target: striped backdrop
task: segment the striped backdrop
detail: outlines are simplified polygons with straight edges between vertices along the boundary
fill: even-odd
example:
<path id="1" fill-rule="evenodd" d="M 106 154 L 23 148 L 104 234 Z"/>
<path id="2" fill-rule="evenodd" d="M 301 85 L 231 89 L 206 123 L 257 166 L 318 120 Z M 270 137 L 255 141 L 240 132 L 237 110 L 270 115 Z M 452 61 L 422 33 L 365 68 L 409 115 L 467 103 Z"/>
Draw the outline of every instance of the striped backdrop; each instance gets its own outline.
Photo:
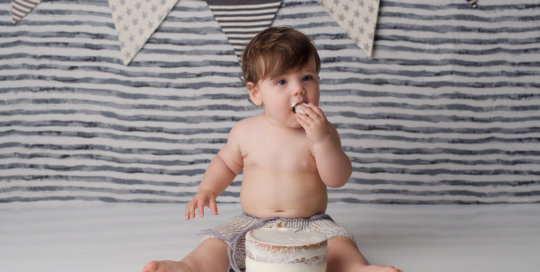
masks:
<path id="1" fill-rule="evenodd" d="M 259 113 L 260 109 L 249 104 L 239 79 L 240 71 L 235 53 L 204 1 L 180 1 L 130 65 L 123 66 L 117 37 L 107 0 L 46 0 L 16 25 L 12 25 L 10 0 L 0 0 L 0 202 L 14 202 L 87 200 L 113 202 L 188 202 L 194 194 L 208 164 L 226 141 L 229 130 L 238 120 Z M 364 54 L 315 0 L 284 0 L 273 24 L 277 26 L 290 25 L 307 34 L 315 41 L 323 63 L 321 74 L 321 107 L 340 133 L 344 149 L 352 160 L 354 171 L 346 187 L 329 190 L 329 202 L 426 204 L 519 203 L 540 203 L 540 5 L 537 0 L 485 0 L 476 10 L 463 0 L 382 0 L 373 57 L 367 59 Z M 217 199 L 222 203 L 238 202 L 242 175 Z"/>

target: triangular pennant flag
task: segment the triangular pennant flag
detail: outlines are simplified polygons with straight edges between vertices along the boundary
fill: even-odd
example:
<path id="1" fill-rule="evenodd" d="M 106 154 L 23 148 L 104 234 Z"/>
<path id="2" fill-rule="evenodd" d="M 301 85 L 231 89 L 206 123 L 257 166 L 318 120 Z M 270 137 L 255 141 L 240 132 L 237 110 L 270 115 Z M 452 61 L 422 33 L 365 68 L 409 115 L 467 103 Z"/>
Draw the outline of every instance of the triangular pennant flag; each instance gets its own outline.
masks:
<path id="1" fill-rule="evenodd" d="M 216 20 L 220 25 L 224 33 L 227 37 L 239 59 L 246 44 L 261 31 L 271 26 L 272 23 L 281 3 L 281 0 L 260 0 L 256 1 L 250 0 L 206 0 Z"/>
<path id="2" fill-rule="evenodd" d="M 477 8 L 477 3 L 476 5 L 477 1 L 478 0 L 466 0 L 473 8 Z"/>
<path id="3" fill-rule="evenodd" d="M 42 0 L 12 0 L 12 15 L 13 23 L 16 23 L 32 11 L 41 1 Z"/>
<path id="4" fill-rule="evenodd" d="M 144 45 L 149 38 L 167 16 L 178 0 L 109 0 L 109 5 L 112 11 L 112 16 L 117 32 L 124 64 L 128 65 L 134 57 Z"/>
<path id="5" fill-rule="evenodd" d="M 329 0 L 317 0 L 328 12 L 366 54 L 371 58 L 376 25 L 378 16 L 379 4 L 379 0 L 365 0 L 351 1 Z"/>

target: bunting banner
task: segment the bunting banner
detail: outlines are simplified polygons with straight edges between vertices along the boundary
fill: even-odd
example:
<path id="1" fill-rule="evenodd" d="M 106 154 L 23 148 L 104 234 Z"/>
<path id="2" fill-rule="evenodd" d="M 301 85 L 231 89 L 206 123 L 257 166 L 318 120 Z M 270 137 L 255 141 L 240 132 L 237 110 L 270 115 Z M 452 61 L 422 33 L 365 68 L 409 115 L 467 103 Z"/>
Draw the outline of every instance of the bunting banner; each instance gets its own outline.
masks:
<path id="1" fill-rule="evenodd" d="M 476 5 L 477 1 L 478 0 L 466 0 L 473 8 L 477 8 L 477 3 Z"/>
<path id="2" fill-rule="evenodd" d="M 155 31 L 167 16 L 178 0 L 143 0 L 139 1 L 125 0 L 109 0 L 109 5 L 112 11 L 112 15 L 115 26 L 118 33 L 118 37 L 124 65 L 128 65 L 135 56 L 144 45 L 148 39 Z"/>
<path id="3" fill-rule="evenodd" d="M 167 16 L 178 0 L 143 0 L 139 1 L 119 0 L 108 0 L 120 44 L 120 48 L 124 64 L 128 65 Z M 246 44 L 259 32 L 270 27 L 281 4 L 281 0 L 205 0 L 230 43 L 239 59 Z M 363 0 L 347 2 L 334 0 L 317 0 L 322 6 L 346 32 L 353 41 L 371 58 L 372 53 L 380 0 Z M 12 0 L 13 23 L 15 23 L 32 11 L 42 0 Z M 476 8 L 476 0 L 466 0 L 475 8 Z"/>
<path id="4" fill-rule="evenodd" d="M 239 59 L 246 44 L 261 31 L 271 26 L 275 16 L 281 4 L 281 0 L 260 0 L 256 1 L 242 0 L 208 0 L 206 1 L 212 12 L 216 20 L 220 25 L 224 33 L 227 37 L 235 52 Z"/>
<path id="5" fill-rule="evenodd" d="M 12 17 L 14 25 L 16 23 L 32 11 L 41 1 L 42 0 L 12 0 Z"/>
<path id="6" fill-rule="evenodd" d="M 323 7 L 336 21 L 346 32 L 353 41 L 371 58 L 372 52 L 376 25 L 378 16 L 379 4 L 378 0 L 341 1 L 336 0 L 317 0 Z"/>

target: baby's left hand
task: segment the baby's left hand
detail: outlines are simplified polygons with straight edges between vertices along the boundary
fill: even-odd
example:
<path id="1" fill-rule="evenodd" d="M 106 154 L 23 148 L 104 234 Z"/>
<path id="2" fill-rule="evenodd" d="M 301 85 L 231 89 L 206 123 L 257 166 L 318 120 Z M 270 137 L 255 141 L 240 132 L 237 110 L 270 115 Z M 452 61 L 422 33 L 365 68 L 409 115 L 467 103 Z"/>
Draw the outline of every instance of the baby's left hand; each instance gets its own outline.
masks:
<path id="1" fill-rule="evenodd" d="M 330 135 L 328 127 L 328 122 L 324 114 L 320 108 L 313 104 L 309 102 L 309 107 L 302 106 L 301 110 L 308 114 L 304 114 L 298 113 L 296 115 L 297 119 L 300 124 L 305 130 L 309 141 L 314 145 L 319 143 L 323 141 L 326 137 Z"/>

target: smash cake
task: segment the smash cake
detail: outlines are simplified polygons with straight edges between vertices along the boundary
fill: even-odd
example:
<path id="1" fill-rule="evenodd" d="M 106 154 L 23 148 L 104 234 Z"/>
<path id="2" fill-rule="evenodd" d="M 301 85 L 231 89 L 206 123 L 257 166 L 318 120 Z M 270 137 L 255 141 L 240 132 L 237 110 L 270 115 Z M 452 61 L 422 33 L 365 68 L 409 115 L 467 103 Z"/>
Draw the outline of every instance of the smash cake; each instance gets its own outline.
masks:
<path id="1" fill-rule="evenodd" d="M 308 231 L 298 232 L 297 230 L 281 227 L 277 226 L 269 228 L 261 228 L 249 231 L 246 236 L 246 272 L 326 272 L 327 239 L 325 235 L 317 231 Z"/>
<path id="2" fill-rule="evenodd" d="M 301 109 L 302 106 L 309 107 L 309 104 L 305 103 L 293 103 L 292 105 L 294 113 L 297 114 L 295 113 L 308 114 Z"/>

